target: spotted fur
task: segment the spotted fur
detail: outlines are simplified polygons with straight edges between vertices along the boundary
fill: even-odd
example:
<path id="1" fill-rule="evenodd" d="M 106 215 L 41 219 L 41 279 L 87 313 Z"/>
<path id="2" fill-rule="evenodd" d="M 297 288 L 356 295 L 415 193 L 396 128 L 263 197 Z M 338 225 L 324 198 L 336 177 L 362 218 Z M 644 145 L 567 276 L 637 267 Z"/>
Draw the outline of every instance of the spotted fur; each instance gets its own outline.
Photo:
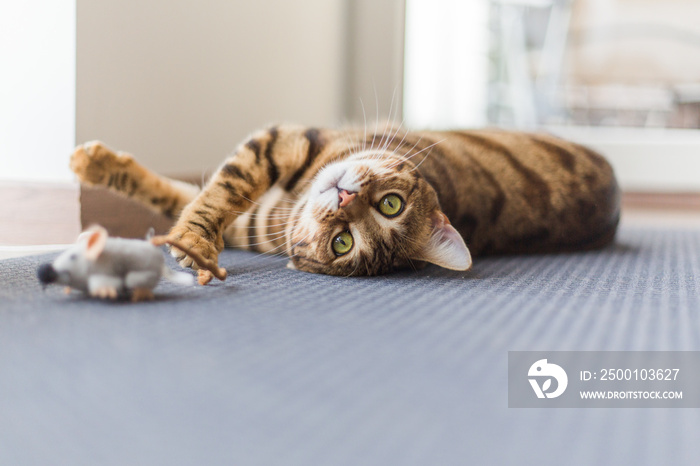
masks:
<path id="1" fill-rule="evenodd" d="M 619 191 L 612 169 L 605 159 L 588 148 L 547 135 L 495 130 L 433 132 L 407 132 L 394 128 L 375 133 L 359 130 L 341 130 L 278 126 L 253 134 L 227 159 L 202 189 L 163 177 L 143 168 L 129 155 L 115 153 L 99 142 L 80 145 L 72 156 L 71 167 L 83 182 L 101 185 L 139 201 L 177 221 L 170 235 L 214 261 L 225 244 L 264 253 L 287 253 L 294 268 L 306 271 L 338 275 L 375 275 L 428 262 L 455 269 L 467 269 L 471 264 L 471 255 L 573 251 L 601 247 L 613 241 L 619 218 Z M 397 194 L 404 202 L 401 214 L 389 219 L 379 211 L 378 204 L 386 194 Z M 347 254 L 337 255 L 332 248 L 333 238 L 342 232 L 350 232 L 355 243 Z M 182 266 L 195 266 L 185 254 L 174 250 Z"/>

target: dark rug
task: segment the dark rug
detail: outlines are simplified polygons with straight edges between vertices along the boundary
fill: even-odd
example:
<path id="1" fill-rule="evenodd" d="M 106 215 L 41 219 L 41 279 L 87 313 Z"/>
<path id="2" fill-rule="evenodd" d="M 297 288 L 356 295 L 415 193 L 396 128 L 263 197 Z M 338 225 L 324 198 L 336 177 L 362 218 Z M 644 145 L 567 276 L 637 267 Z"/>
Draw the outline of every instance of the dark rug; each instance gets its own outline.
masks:
<path id="1" fill-rule="evenodd" d="M 601 251 L 574 254 L 486 258 L 477 260 L 472 271 L 461 273 L 432 268 L 376 278 L 337 278 L 286 270 L 283 259 L 227 250 L 219 262 L 229 270 L 230 279 L 206 287 L 184 288 L 161 282 L 156 301 L 138 304 L 103 302 L 63 293 L 59 286 L 42 291 L 35 276 L 36 267 L 53 255 L 0 261 L 0 464 L 38 464 L 357 465 L 538 464 L 696 464 L 700 455 L 700 412 L 695 409 L 509 409 L 507 403 L 507 350 L 700 350 L 700 231 L 622 228 L 616 245 Z"/>

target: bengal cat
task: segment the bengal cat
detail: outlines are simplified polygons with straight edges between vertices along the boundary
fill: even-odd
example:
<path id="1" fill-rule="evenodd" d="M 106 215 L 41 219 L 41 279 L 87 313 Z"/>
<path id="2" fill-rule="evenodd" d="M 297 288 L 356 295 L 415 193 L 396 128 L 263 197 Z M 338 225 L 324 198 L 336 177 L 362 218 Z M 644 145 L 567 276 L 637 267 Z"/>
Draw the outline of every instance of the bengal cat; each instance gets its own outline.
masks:
<path id="1" fill-rule="evenodd" d="M 394 128 L 382 131 L 320 129 L 285 125 L 273 127 L 251 135 L 222 165 L 203 188 L 162 177 L 141 166 L 129 154 L 115 153 L 97 141 L 77 147 L 71 158 L 71 167 L 83 183 L 108 187 L 176 220 L 170 235 L 214 261 L 225 245 L 266 253 L 286 252 L 292 267 L 304 271 L 346 276 L 379 274 L 428 262 L 451 269 L 466 270 L 472 265 L 471 255 L 572 251 L 601 247 L 613 241 L 619 218 L 619 190 L 611 166 L 602 157 L 588 148 L 547 135 L 493 130 L 433 132 L 407 132 Z M 175 248 L 171 251 L 183 267 L 196 267 L 190 258 Z M 212 275 L 200 269 L 200 283 L 206 283 Z"/>

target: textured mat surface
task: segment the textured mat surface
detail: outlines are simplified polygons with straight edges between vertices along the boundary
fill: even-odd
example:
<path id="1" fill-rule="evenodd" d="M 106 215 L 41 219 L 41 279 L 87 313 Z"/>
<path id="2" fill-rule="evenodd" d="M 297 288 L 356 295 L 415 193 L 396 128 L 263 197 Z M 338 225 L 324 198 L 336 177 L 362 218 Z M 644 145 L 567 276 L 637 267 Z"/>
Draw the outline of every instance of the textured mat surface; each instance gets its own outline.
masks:
<path id="1" fill-rule="evenodd" d="M 220 259 L 231 275 L 228 281 L 207 287 L 181 288 L 163 282 L 157 289 L 157 301 L 135 305 L 94 301 L 50 287 L 43 293 L 34 275 L 37 265 L 53 256 L 0 261 L 0 464 L 266 464 L 275 465 L 350 464 L 697 464 L 699 454 L 700 410 L 688 409 L 508 409 L 507 404 L 507 350 L 700 350 L 700 231 L 622 229 L 616 246 L 598 252 L 562 255 L 479 259 L 470 273 L 456 273 L 435 268 L 377 278 L 334 278 L 286 270 L 283 260 L 227 250 Z"/>

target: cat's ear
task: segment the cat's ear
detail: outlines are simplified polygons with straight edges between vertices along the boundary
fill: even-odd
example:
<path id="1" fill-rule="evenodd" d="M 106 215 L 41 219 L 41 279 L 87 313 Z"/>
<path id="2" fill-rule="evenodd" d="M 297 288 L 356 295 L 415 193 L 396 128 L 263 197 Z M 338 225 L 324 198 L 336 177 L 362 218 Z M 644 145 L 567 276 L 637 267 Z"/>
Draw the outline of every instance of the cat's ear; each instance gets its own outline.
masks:
<path id="1" fill-rule="evenodd" d="M 470 253 L 462 237 L 450 223 L 448 219 L 442 211 L 436 210 L 431 217 L 433 229 L 430 237 L 416 259 L 426 261 L 448 269 L 465 271 L 471 267 L 472 261 Z"/>

